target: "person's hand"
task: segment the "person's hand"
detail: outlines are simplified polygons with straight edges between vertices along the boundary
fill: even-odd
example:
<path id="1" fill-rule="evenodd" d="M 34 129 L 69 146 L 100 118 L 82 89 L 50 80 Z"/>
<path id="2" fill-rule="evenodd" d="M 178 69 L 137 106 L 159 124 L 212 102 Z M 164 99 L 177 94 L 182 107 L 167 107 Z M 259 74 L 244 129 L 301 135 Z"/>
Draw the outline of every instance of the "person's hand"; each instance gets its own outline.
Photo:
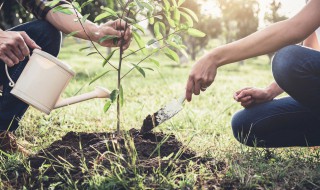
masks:
<path id="1" fill-rule="evenodd" d="M 121 46 L 121 40 L 119 40 L 123 35 L 124 37 L 123 48 L 124 50 L 128 48 L 130 44 L 132 36 L 131 29 L 130 25 L 126 26 L 128 24 L 123 20 L 118 19 L 118 20 L 108 22 L 99 26 L 97 31 L 95 33 L 95 41 L 99 43 L 101 45 L 105 47 L 117 47 Z M 118 38 L 117 40 L 113 39 L 108 40 L 100 41 L 105 35 L 112 36 L 117 36 Z"/>
<path id="2" fill-rule="evenodd" d="M 262 89 L 251 87 L 246 87 L 248 88 L 244 88 L 236 92 L 235 91 L 234 98 L 237 102 L 240 102 L 243 107 L 247 108 L 251 106 L 265 102 L 270 101 L 273 99 L 271 95 L 268 91 L 267 89 Z"/>
<path id="3" fill-rule="evenodd" d="M 201 91 L 205 91 L 213 82 L 215 78 L 217 70 L 217 67 L 213 60 L 208 53 L 207 55 L 203 56 L 193 67 L 189 75 L 189 76 L 186 87 L 186 99 L 189 101 L 193 100 L 192 99 L 192 94 L 199 95 Z"/>
<path id="4" fill-rule="evenodd" d="M 19 62 L 24 60 L 24 58 L 30 54 L 29 48 L 34 49 L 36 48 L 41 49 L 25 32 L 5 31 L 0 30 L 0 59 L 6 64 L 10 67 L 11 67 L 19 63 Z"/>

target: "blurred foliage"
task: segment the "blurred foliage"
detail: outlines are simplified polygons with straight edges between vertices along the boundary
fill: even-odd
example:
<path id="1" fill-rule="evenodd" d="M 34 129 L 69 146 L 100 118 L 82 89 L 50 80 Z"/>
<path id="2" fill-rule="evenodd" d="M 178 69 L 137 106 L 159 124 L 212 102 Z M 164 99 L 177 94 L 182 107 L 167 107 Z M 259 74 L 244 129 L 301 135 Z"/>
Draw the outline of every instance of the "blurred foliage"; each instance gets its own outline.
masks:
<path id="1" fill-rule="evenodd" d="M 211 16 L 213 15 L 203 14 L 201 11 L 201 5 L 195 0 L 187 0 L 182 6 L 186 7 L 190 9 L 195 12 L 199 19 L 199 21 L 194 23 L 194 27 L 198 29 L 206 34 L 206 36 L 202 38 L 196 38 L 186 34 L 182 35 L 183 40 L 185 43 L 187 47 L 187 53 L 191 56 L 191 60 L 195 60 L 198 53 L 200 53 L 202 49 L 204 49 L 207 45 L 209 43 L 210 39 L 214 39 L 220 35 L 222 31 L 221 18 L 215 17 Z"/>
<path id="2" fill-rule="evenodd" d="M 224 30 L 224 36 L 227 43 L 240 39 L 256 31 L 257 31 L 259 24 L 259 20 L 258 16 L 259 10 L 259 4 L 257 0 L 249 0 L 245 1 L 241 0 L 217 0 L 222 14 L 222 19 Z"/>
<path id="3" fill-rule="evenodd" d="M 274 23 L 287 19 L 287 17 L 283 15 L 281 15 L 279 10 L 281 9 L 282 5 L 282 3 L 278 0 L 272 0 L 270 3 L 268 8 L 265 14 L 265 20 L 267 24 L 270 24 Z M 269 59 L 271 60 L 274 54 L 274 52 L 268 54 Z"/>
<path id="4" fill-rule="evenodd" d="M 34 18 L 32 14 L 28 13 L 23 7 L 19 5 L 16 1 L 12 0 L 6 0 L 8 1 L 4 1 L 2 8 L 0 11 L 0 28 L 3 29 L 8 29 L 19 24 L 32 20 Z"/>

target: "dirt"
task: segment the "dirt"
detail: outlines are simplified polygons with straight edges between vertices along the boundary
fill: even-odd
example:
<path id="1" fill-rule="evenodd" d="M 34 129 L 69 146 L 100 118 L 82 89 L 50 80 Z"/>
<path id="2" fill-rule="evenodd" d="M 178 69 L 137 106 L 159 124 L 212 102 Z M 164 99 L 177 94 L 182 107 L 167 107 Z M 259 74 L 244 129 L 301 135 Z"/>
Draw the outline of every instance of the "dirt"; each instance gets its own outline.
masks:
<path id="1" fill-rule="evenodd" d="M 157 115 L 158 112 L 154 113 L 153 115 L 149 115 L 145 118 L 147 119 L 144 119 L 143 124 L 141 128 L 141 131 L 139 131 L 143 134 L 150 131 L 154 128 L 159 125 L 159 122 L 155 119 Z"/>
<path id="2" fill-rule="evenodd" d="M 189 167 L 190 160 L 197 166 L 193 170 L 198 172 L 200 164 L 204 165 L 214 175 L 225 168 L 225 163 L 217 161 L 211 158 L 202 158 L 197 156 L 196 152 L 190 149 L 177 140 L 174 135 L 167 135 L 163 133 L 146 133 L 142 135 L 135 129 L 131 129 L 128 133 L 118 137 L 115 133 L 81 133 L 69 132 L 60 140 L 54 142 L 48 147 L 40 151 L 28 159 L 32 171 L 26 171 L 23 166 L 14 169 L 8 175 L 9 179 L 13 179 L 10 183 L 15 188 L 20 189 L 23 185 L 32 189 L 41 188 L 46 188 L 55 183 L 61 185 L 69 183 L 65 179 L 69 178 L 73 181 L 77 181 L 78 188 L 82 189 L 86 189 L 86 184 L 83 183 L 92 173 L 97 171 L 103 174 L 103 168 L 111 169 L 114 163 L 119 163 L 126 168 L 135 168 L 147 176 L 151 174 L 158 169 L 162 171 L 169 172 L 174 170 L 179 174 L 184 174 Z M 217 181 L 213 180 L 203 181 L 200 177 L 197 181 L 198 185 L 208 187 L 212 185 L 216 186 Z M 145 184 L 155 188 L 157 184 Z M 127 172 L 129 176 L 131 172 Z"/>

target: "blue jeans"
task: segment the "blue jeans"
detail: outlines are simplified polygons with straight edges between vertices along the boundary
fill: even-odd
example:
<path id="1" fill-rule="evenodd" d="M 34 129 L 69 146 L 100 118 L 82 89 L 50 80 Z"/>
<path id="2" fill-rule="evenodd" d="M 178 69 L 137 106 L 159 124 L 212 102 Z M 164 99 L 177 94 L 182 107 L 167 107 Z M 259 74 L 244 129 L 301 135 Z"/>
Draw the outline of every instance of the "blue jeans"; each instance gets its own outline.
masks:
<path id="1" fill-rule="evenodd" d="M 9 81 L 5 73 L 4 63 L 0 61 L 0 85 L 3 85 L 3 92 L 1 97 L 0 95 L 0 130 L 6 130 L 13 131 L 17 129 L 20 120 L 28 108 L 27 104 L 14 97 L 10 92 L 12 88 L 8 85 Z M 45 21 L 41 20 L 35 21 L 20 25 L 9 30 L 12 31 L 24 31 L 41 47 L 43 51 L 47 52 L 54 56 L 57 56 L 59 52 L 61 43 L 61 33 L 56 29 L 49 23 Z M 11 77 L 16 82 L 23 70 L 28 61 L 27 57 L 26 59 L 13 67 L 9 68 L 9 72 Z"/>
<path id="2" fill-rule="evenodd" d="M 320 146 L 320 52 L 307 48 L 295 45 L 292 45 L 279 50 L 275 55 L 272 62 L 272 70 L 276 83 L 290 96 L 284 98 L 278 99 L 238 111 L 233 117 L 232 122 L 233 133 L 237 140 L 246 145 L 260 147 L 279 147 L 302 146 Z"/>

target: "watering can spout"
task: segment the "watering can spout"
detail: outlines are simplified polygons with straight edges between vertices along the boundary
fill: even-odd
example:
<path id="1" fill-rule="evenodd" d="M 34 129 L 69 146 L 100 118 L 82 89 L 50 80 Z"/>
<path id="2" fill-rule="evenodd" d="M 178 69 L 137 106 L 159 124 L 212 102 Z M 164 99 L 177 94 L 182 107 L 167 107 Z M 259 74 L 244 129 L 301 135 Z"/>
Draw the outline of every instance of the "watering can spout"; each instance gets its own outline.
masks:
<path id="1" fill-rule="evenodd" d="M 59 99 L 55 106 L 54 105 L 54 109 L 62 107 L 73 104 L 87 100 L 95 98 L 110 98 L 110 94 L 109 90 L 106 89 L 102 87 L 96 87 L 96 88 L 94 91 L 79 95 L 65 99 Z"/>

